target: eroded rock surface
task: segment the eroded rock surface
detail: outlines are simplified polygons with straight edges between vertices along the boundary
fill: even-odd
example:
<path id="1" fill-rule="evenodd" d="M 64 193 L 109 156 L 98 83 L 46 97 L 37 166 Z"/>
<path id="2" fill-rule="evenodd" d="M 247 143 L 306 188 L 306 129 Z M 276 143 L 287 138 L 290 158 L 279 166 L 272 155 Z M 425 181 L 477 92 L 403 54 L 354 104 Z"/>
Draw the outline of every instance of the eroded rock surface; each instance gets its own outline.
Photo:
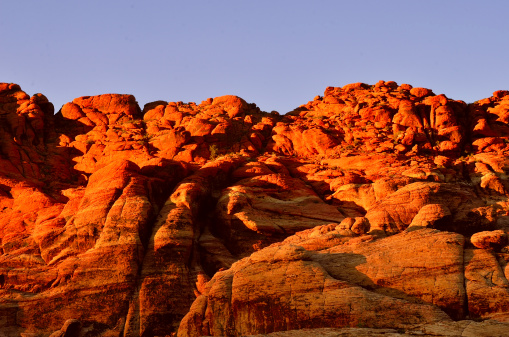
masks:
<path id="1" fill-rule="evenodd" d="M 0 336 L 94 335 L 101 336 L 232 336 L 264 334 L 296 336 L 308 333 L 326 336 L 374 335 L 498 336 L 509 329 L 509 179 L 509 92 L 497 91 L 491 97 L 469 104 L 438 95 L 427 89 L 381 81 L 374 85 L 359 83 L 326 89 L 323 95 L 285 115 L 267 113 L 235 96 L 222 96 L 195 103 L 155 101 L 140 108 L 133 95 L 109 94 L 77 98 L 66 104 L 54 115 L 54 107 L 43 94 L 28 95 L 16 84 L 0 83 Z"/>

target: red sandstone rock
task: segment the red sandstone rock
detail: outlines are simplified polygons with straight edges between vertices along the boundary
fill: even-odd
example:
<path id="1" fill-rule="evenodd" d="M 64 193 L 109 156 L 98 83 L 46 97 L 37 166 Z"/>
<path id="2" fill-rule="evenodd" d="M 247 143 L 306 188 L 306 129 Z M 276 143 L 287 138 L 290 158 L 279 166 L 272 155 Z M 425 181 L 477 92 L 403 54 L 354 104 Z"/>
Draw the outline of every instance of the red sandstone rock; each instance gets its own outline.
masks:
<path id="1" fill-rule="evenodd" d="M 310 189 L 300 180 L 281 174 L 268 174 L 242 180 L 222 192 L 217 204 L 217 211 L 220 227 L 216 230 L 222 232 L 226 240 L 228 249 L 237 256 L 245 256 L 271 243 L 279 241 L 285 237 L 301 230 L 324 224 L 334 223 L 339 224 L 343 219 L 343 215 L 334 207 L 326 204 Z"/>
<path id="2" fill-rule="evenodd" d="M 470 214 L 476 207 L 480 207 L 482 204 L 475 196 L 473 192 L 452 185 L 436 183 L 425 183 L 421 182 L 407 185 L 383 200 L 372 206 L 368 211 L 366 215 L 370 222 L 371 226 L 371 230 L 379 229 L 391 233 L 402 231 L 410 225 L 416 216 L 420 216 L 416 222 L 422 226 L 423 221 L 428 221 L 432 222 L 442 219 L 449 214 L 447 210 L 452 214 L 453 218 L 451 222 L 445 221 L 440 229 L 445 230 L 453 230 L 465 233 L 469 227 L 475 226 L 469 223 L 475 221 Z M 421 215 L 421 209 L 430 204 L 439 204 L 437 211 L 433 211 L 427 218 L 423 215 L 429 211 L 422 210 Z M 474 225 L 480 225 L 478 222 Z"/>
<path id="3" fill-rule="evenodd" d="M 260 334 L 245 336 L 248 337 L 306 337 L 310 336 L 321 337 L 385 337 L 389 336 L 394 337 L 410 337 L 414 336 L 433 337 L 459 336 L 470 337 L 490 337 L 503 336 L 506 332 L 509 326 L 503 323 L 488 320 L 481 322 L 477 322 L 469 320 L 464 321 L 443 323 L 421 325 L 408 329 L 378 329 L 358 327 L 354 328 L 327 328 L 305 329 L 275 332 L 267 334 Z"/>
<path id="4" fill-rule="evenodd" d="M 468 310 L 471 317 L 487 318 L 492 317 L 503 321 L 507 321 L 507 313 L 509 306 L 509 282 L 501 267 L 496 255 L 491 251 L 483 249 L 469 249 L 465 251 L 465 273 L 466 289 L 468 300 Z"/>
<path id="5" fill-rule="evenodd" d="M 218 273 L 211 281 L 205 294 L 200 296 L 180 325 L 179 336 L 220 335 L 242 335 L 315 327 L 342 327 L 357 326 L 361 321 L 364 326 L 382 328 L 390 326 L 402 326 L 448 320 L 446 313 L 423 303 L 434 303 L 448 311 L 458 313 L 462 306 L 464 294 L 461 270 L 463 238 L 459 235 L 444 234 L 423 230 L 373 242 L 373 246 L 352 243 L 335 246 L 329 250 L 317 253 L 292 244 L 278 244 L 258 252 L 234 264 L 230 270 Z M 433 263 L 435 268 L 447 270 L 438 280 L 419 271 L 429 268 L 428 263 Z M 420 251 L 422 255 L 405 258 L 402 249 L 411 252 Z M 430 248 L 441 252 L 442 259 L 436 259 L 428 253 Z M 424 300 L 424 302 L 416 301 L 408 294 Z M 364 299 L 360 303 L 354 299 L 360 297 Z M 398 244 L 392 246 L 388 241 Z M 399 286 L 404 292 L 398 292 Z"/>
<path id="6" fill-rule="evenodd" d="M 415 87 L 410 89 L 410 94 L 411 94 L 418 97 L 425 97 L 431 95 L 433 95 L 433 93 L 431 90 L 424 88 L 419 87 Z"/>
<path id="7" fill-rule="evenodd" d="M 50 337 L 77 337 L 80 335 L 81 329 L 81 322 L 78 320 L 72 319 L 68 319 L 64 324 L 62 328 L 58 331 L 57 331 L 50 335 Z"/>
<path id="8" fill-rule="evenodd" d="M 507 234 L 502 230 L 498 230 L 494 231 L 487 231 L 479 232 L 471 236 L 471 242 L 475 247 L 485 249 L 497 249 L 504 247 L 507 243 Z"/>
<path id="9" fill-rule="evenodd" d="M 62 333 L 61 326 L 70 318 L 83 322 L 81 334 L 139 336 L 172 335 L 181 324 L 181 334 L 219 333 L 229 335 L 301 328 L 366 326 L 414 331 L 414 323 L 422 324 L 422 333 L 439 335 L 445 331 L 471 331 L 473 335 L 504 328 L 490 322 L 452 321 L 466 318 L 508 320 L 509 259 L 507 252 L 509 169 L 509 96 L 504 90 L 468 106 L 426 89 L 382 80 L 373 86 L 361 83 L 327 88 L 323 94 L 284 116 L 265 112 L 235 96 L 224 96 L 195 103 L 157 101 L 146 104 L 142 112 L 133 96 L 112 94 L 78 98 L 63 106 L 59 114 L 53 116 L 53 106 L 41 93 L 30 97 L 14 84 L 0 84 L 0 212 L 0 332 L 9 335 Z"/>

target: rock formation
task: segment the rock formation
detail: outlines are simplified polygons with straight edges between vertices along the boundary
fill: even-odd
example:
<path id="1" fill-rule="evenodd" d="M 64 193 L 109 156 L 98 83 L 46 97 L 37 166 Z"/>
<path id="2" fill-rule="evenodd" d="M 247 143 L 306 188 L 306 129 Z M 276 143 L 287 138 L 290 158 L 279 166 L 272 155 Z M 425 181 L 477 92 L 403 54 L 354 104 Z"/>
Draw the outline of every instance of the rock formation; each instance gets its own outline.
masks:
<path id="1" fill-rule="evenodd" d="M 114 94 L 75 98 L 54 114 L 54 107 L 42 93 L 30 97 L 16 84 L 0 83 L 0 336 L 243 336 L 386 336 L 509 336 L 509 91 L 496 91 L 493 96 L 470 104 L 407 85 L 381 81 L 374 85 L 359 83 L 326 89 L 324 94 L 286 114 L 267 113 L 235 96 L 212 97 L 200 103 L 155 101 L 140 108 L 134 96 Z"/>

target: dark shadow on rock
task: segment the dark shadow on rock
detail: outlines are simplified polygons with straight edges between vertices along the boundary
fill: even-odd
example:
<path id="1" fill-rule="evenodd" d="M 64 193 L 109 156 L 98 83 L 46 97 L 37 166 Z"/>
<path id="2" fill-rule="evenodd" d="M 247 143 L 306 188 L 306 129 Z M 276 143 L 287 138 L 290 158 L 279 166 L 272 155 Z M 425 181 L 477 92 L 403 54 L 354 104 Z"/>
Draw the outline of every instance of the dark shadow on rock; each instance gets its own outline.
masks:
<path id="1" fill-rule="evenodd" d="M 360 287 L 378 294 L 407 301 L 411 303 L 434 305 L 431 303 L 427 302 L 416 296 L 406 293 L 403 291 L 395 288 L 391 288 L 390 285 L 385 285 L 382 280 L 375 282 L 365 274 L 357 270 L 357 266 L 367 263 L 366 257 L 362 254 L 348 253 L 314 253 L 313 260 L 317 262 L 335 279 Z M 440 308 L 454 319 L 462 319 L 463 317 L 457 317 L 454 312 L 445 308 Z"/>

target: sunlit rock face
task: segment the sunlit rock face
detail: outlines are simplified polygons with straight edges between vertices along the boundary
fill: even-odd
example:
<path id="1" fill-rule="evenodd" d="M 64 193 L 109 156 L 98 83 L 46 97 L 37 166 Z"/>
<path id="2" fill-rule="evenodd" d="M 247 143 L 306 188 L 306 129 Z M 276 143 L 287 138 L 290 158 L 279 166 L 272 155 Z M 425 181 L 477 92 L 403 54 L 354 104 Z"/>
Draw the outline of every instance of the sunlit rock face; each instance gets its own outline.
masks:
<path id="1" fill-rule="evenodd" d="M 30 97 L 16 84 L 0 83 L 0 336 L 236 336 L 247 335 L 272 336 L 399 336 L 503 336 L 509 329 L 509 160 L 509 91 L 497 91 L 491 97 L 469 104 L 405 84 L 381 81 L 373 85 L 357 83 L 335 88 L 286 114 L 268 113 L 234 95 L 210 98 L 198 103 L 155 101 L 140 108 L 133 95 L 110 94 L 76 98 L 54 114 L 54 107 L 42 93 Z"/>

